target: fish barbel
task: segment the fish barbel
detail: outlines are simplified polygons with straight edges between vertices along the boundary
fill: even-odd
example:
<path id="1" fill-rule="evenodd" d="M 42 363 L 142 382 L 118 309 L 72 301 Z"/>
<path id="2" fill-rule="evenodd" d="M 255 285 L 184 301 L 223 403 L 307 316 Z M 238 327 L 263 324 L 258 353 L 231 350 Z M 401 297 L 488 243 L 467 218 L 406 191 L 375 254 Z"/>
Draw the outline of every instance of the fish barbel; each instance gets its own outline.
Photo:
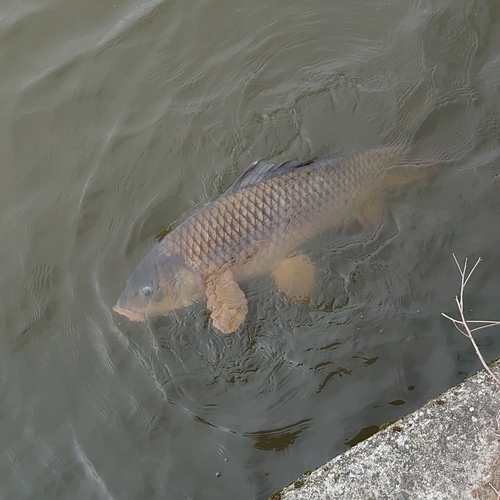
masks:
<path id="1" fill-rule="evenodd" d="M 382 219 L 384 194 L 393 187 L 409 183 L 428 175 L 436 163 L 435 158 L 408 159 L 402 144 L 346 154 L 329 155 L 314 160 L 271 163 L 260 161 L 253 163 L 225 193 L 197 211 L 159 241 L 131 276 L 114 310 L 132 320 L 139 321 L 151 316 L 162 315 L 205 299 L 214 326 L 223 333 L 233 333 L 244 321 L 248 310 L 246 298 L 238 283 L 244 280 L 267 272 L 271 273 L 279 289 L 295 299 L 308 300 L 314 286 L 314 267 L 308 256 L 296 252 L 307 240 L 330 228 L 344 225 L 350 218 L 356 218 L 365 226 L 373 225 Z"/>

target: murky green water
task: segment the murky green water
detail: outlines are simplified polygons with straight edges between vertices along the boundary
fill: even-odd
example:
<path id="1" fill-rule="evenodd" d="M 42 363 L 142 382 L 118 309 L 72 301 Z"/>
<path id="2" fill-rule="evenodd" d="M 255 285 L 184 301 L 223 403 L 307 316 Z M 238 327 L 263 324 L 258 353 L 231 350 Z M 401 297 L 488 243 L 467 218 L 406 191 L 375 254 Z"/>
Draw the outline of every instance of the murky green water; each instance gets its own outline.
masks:
<path id="1" fill-rule="evenodd" d="M 440 314 L 452 311 L 459 280 L 450 254 L 484 258 L 467 288 L 468 314 L 477 319 L 500 318 L 499 134 L 500 130 L 500 8 L 494 0 L 257 2 L 224 1 L 28 0 L 0 3 L 0 235 L 0 445 L 0 499 L 260 499 L 346 449 L 360 430 L 409 412 L 480 367 L 470 345 Z M 310 249 L 322 277 L 310 306 L 289 304 L 266 277 L 248 285 L 249 318 L 242 330 L 227 338 L 207 327 L 208 316 L 201 305 L 146 325 L 128 323 L 110 311 L 128 276 L 154 243 L 154 234 L 225 189 L 254 159 L 305 159 L 341 149 L 382 145 L 398 127 L 398 120 L 420 87 L 433 79 L 443 94 L 466 93 L 469 99 L 436 112 L 421 128 L 420 148 L 469 143 L 472 153 L 430 178 L 390 194 L 385 221 L 373 238 L 356 237 L 357 225 L 319 240 Z M 500 355 L 500 332 L 486 330 L 478 337 L 486 359 Z"/>

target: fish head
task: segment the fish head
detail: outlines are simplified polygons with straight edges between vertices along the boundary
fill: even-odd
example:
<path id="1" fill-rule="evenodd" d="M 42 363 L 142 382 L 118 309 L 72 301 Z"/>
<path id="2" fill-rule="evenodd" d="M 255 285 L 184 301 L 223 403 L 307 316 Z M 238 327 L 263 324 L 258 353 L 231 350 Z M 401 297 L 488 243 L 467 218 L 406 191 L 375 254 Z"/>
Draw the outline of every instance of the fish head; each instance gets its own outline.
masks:
<path id="1" fill-rule="evenodd" d="M 168 315 L 171 311 L 188 306 L 203 297 L 196 274 L 186 266 L 182 258 L 177 254 L 165 255 L 157 245 L 144 259 L 130 277 L 125 288 L 113 310 L 126 317 L 131 321 L 145 321 L 149 317 L 164 315 Z"/>

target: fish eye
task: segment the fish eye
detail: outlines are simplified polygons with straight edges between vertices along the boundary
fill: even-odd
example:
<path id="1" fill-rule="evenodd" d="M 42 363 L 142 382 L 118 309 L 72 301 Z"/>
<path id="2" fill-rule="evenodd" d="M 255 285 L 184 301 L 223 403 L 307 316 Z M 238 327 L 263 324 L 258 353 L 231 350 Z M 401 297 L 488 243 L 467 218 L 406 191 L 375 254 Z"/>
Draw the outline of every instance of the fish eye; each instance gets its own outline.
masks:
<path id="1" fill-rule="evenodd" d="M 152 288 L 148 286 L 144 286 L 142 290 L 143 295 L 148 299 L 152 298 L 153 292 Z"/>

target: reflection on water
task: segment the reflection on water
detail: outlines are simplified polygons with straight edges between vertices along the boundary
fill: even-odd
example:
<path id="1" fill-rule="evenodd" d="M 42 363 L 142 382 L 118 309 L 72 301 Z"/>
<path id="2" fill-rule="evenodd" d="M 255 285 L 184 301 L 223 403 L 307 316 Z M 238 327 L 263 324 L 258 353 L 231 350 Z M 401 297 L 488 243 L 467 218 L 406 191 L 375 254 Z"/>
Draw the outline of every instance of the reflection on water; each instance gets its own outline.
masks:
<path id="1" fill-rule="evenodd" d="M 345 441 L 345 444 L 350 447 L 352 447 L 361 442 L 367 439 L 378 432 L 380 428 L 376 425 L 371 425 L 362 429 L 351 439 Z"/>
<path id="2" fill-rule="evenodd" d="M 309 427 L 308 420 L 305 420 L 293 425 L 281 429 L 277 429 L 270 431 L 260 431 L 256 433 L 250 433 L 245 436 L 255 438 L 255 448 L 266 451 L 280 451 L 285 449 L 294 443 L 301 432 Z"/>
<path id="3" fill-rule="evenodd" d="M 0 6 L 0 67 L 2 179 L 0 186 L 0 377 L 1 423 L 0 496 L 7 498 L 142 498 L 263 498 L 365 437 L 376 427 L 414 409 L 480 367 L 470 346 L 440 314 L 451 311 L 459 284 L 451 254 L 485 259 L 469 283 L 467 301 L 471 318 L 499 317 L 498 195 L 500 118 L 499 95 L 500 9 L 495 1 L 433 0 L 375 3 L 367 0 L 323 2 L 311 6 L 295 2 L 237 4 L 219 0 L 204 2 L 25 1 Z M 382 224 L 369 233 L 353 222 L 312 242 L 307 250 L 318 270 L 318 284 L 308 305 L 290 302 L 265 275 L 243 285 L 249 304 L 248 319 L 241 331 L 229 337 L 215 333 L 203 308 L 196 304 L 167 317 L 133 325 L 110 311 L 127 278 L 154 243 L 154 235 L 224 191 L 250 163 L 261 158 L 272 161 L 312 158 L 336 151 L 382 146 L 397 137 L 399 125 L 423 98 L 420 89 L 431 82 L 451 100 L 422 124 L 414 153 L 457 147 L 471 151 L 466 157 L 439 170 L 434 177 L 389 193 Z M 478 338 L 486 359 L 500 355 L 497 333 L 486 329 Z"/>

